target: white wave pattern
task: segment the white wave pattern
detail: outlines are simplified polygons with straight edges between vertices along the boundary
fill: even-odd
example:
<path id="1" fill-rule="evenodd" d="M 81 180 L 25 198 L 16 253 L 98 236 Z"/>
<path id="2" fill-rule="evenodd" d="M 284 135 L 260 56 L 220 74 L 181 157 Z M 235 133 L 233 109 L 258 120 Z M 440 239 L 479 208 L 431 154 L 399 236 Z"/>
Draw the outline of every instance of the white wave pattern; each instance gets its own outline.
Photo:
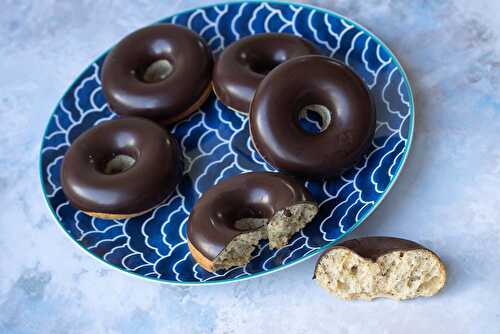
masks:
<path id="1" fill-rule="evenodd" d="M 248 276 L 254 273 L 257 264 L 261 271 L 271 270 L 282 264 L 288 264 L 315 251 L 326 243 L 336 240 L 343 235 L 365 215 L 387 189 L 389 181 L 393 180 L 407 150 L 407 120 L 412 111 L 407 91 L 409 87 L 391 55 L 368 33 L 344 19 L 298 5 L 259 3 L 244 3 L 219 6 L 213 9 L 216 15 L 208 15 L 208 9 L 198 9 L 180 15 L 187 26 L 206 38 L 215 53 L 225 46 L 226 31 L 239 39 L 242 35 L 238 28 L 245 25 L 251 34 L 274 30 L 280 32 L 288 29 L 299 35 L 298 20 L 299 14 L 306 14 L 307 21 L 300 23 L 302 33 L 305 25 L 314 42 L 328 51 L 332 57 L 338 57 L 351 65 L 363 66 L 368 77 L 364 77 L 375 96 L 378 114 L 386 116 L 377 122 L 372 151 L 347 175 L 334 183 L 326 182 L 318 189 L 306 183 L 320 200 L 320 212 L 317 219 L 297 235 L 284 249 L 270 250 L 267 243 L 262 244 L 253 254 L 251 263 L 246 266 L 216 273 L 209 273 L 200 268 L 189 255 L 185 233 L 190 207 L 201 194 L 201 182 L 214 184 L 222 180 L 226 172 L 233 173 L 235 169 L 241 173 L 253 170 L 272 170 L 263 160 L 253 146 L 249 137 L 242 143 L 237 144 L 237 137 L 249 130 L 245 117 L 234 114 L 213 98 L 196 113 L 172 127 L 171 132 L 178 137 L 185 165 L 185 171 L 193 181 L 189 189 L 179 185 L 171 198 L 151 212 L 133 220 L 111 222 L 105 227 L 97 228 L 95 219 L 90 220 L 71 206 L 62 193 L 61 185 L 53 173 L 60 165 L 65 150 L 70 144 L 70 132 L 77 127 L 83 126 L 87 128 L 113 118 L 114 114 L 107 112 L 107 104 L 98 98 L 102 92 L 99 76 L 100 61 L 93 64 L 58 105 L 51 120 L 52 126 L 45 136 L 42 152 L 43 178 L 48 200 L 59 220 L 72 237 L 104 260 L 132 272 L 148 277 L 173 281 L 203 282 Z M 329 36 L 326 41 L 318 31 L 320 25 L 325 26 Z M 134 235 L 129 235 L 128 229 L 133 224 L 142 224 Z M 242 164 L 237 157 L 243 153 L 253 168 Z M 102 245 L 114 246 L 110 250 L 98 252 Z M 377 64 L 371 64 L 368 54 L 376 56 Z M 169 260 L 171 267 L 159 265 L 162 260 Z M 203 148 L 202 141 L 210 142 L 209 148 Z M 348 45 L 348 49 L 339 54 L 342 45 Z M 181 207 L 170 205 L 180 199 Z M 150 230 L 161 231 L 159 235 L 151 235 Z M 180 22 L 180 17 L 173 17 L 171 22 Z M 229 22 L 223 19 L 225 15 L 232 15 Z M 361 36 L 365 43 L 355 43 Z M 367 193 L 373 194 L 377 198 L 365 197 Z M 345 34 L 353 29 L 357 30 L 355 34 Z M 196 147 L 193 152 L 190 148 L 194 142 Z M 282 24 L 276 29 L 275 21 Z M 158 246 L 158 242 L 162 242 L 162 250 Z M 204 21 L 201 28 L 197 22 Z M 363 50 L 356 50 L 362 44 Z M 399 101 L 393 101 L 395 95 Z M 381 173 L 383 177 L 375 177 Z"/>

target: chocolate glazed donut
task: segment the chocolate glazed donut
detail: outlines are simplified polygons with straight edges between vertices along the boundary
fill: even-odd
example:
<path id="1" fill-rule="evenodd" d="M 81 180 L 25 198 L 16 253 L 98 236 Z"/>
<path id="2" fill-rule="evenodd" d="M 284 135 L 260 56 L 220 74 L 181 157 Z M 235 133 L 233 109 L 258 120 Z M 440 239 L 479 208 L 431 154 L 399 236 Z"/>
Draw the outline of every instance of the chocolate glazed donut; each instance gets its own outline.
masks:
<path id="1" fill-rule="evenodd" d="M 121 115 L 138 116 L 147 118 L 167 124 L 172 123 L 196 111 L 208 96 L 210 92 L 211 73 L 213 65 L 212 55 L 202 39 L 198 35 L 186 28 L 171 24 L 158 24 L 141 29 L 132 33 L 119 42 L 106 57 L 102 71 L 102 83 L 105 96 L 112 110 Z"/>
<path id="2" fill-rule="evenodd" d="M 217 96 L 227 107 L 245 114 L 249 112 L 251 101 L 259 84 L 264 78 L 266 74 L 278 65 L 293 58 L 305 55 L 320 54 L 319 50 L 311 43 L 300 37 L 288 34 L 266 33 L 245 37 L 232 44 L 221 53 L 214 68 L 213 77 L 213 87 Z"/>
<path id="3" fill-rule="evenodd" d="M 347 66 L 333 59 L 321 56 L 305 56 L 285 62 L 269 73 L 259 86 L 252 103 L 250 117 L 250 132 L 256 148 L 263 158 L 274 167 L 293 174 L 319 179 L 332 177 L 337 175 L 357 162 L 370 146 L 374 133 L 376 121 L 376 112 L 368 91 L 361 79 Z M 299 118 L 306 109 L 316 110 L 322 114 L 324 129 L 318 134 L 307 133 L 299 124 Z"/>
<path id="4" fill-rule="evenodd" d="M 261 172 L 252 172 L 232 177 L 219 183 L 205 192 L 193 208 L 189 217 L 187 229 L 188 245 L 195 260 L 204 268 L 209 271 L 243 265 L 250 261 L 250 256 L 255 247 L 261 239 L 269 239 L 269 248 L 279 248 L 285 246 L 292 235 L 303 227 L 314 218 L 318 209 L 309 192 L 301 183 L 289 176 L 277 173 Z"/>
<path id="5" fill-rule="evenodd" d="M 127 218 L 141 214 L 158 205 L 171 194 L 181 177 L 181 164 L 176 141 L 162 128 L 149 120 L 138 118 L 129 117 L 106 122 L 88 130 L 76 139 L 65 154 L 61 171 L 61 183 L 65 194 L 72 205 L 92 216 L 108 219 L 118 219 Z"/>

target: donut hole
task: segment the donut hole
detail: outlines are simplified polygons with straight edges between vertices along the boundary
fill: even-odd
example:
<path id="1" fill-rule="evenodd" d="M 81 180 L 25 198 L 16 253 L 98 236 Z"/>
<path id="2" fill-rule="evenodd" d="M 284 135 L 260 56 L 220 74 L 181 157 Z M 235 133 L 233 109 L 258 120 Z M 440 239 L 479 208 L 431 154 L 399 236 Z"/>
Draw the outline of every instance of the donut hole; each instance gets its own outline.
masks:
<path id="1" fill-rule="evenodd" d="M 253 205 L 249 206 L 243 207 L 239 209 L 235 216 L 234 226 L 237 230 L 244 231 L 251 231 L 256 230 L 266 225 L 269 219 L 268 218 L 272 213 L 267 212 L 269 208 L 258 205 Z"/>
<path id="2" fill-rule="evenodd" d="M 242 218 L 236 221 L 235 221 L 234 225 L 235 229 L 242 231 L 253 231 L 265 226 L 269 219 L 265 218 Z"/>
<path id="3" fill-rule="evenodd" d="M 281 64 L 281 62 L 276 60 L 264 59 L 256 59 L 249 64 L 250 70 L 258 74 L 264 76 L 266 75 L 276 67 Z"/>
<path id="4" fill-rule="evenodd" d="M 137 78 L 141 81 L 147 83 L 156 83 L 164 80 L 172 73 L 173 69 L 173 65 L 169 60 L 165 59 L 159 59 L 135 71 Z"/>
<path id="5" fill-rule="evenodd" d="M 134 166 L 136 159 L 129 155 L 123 154 L 116 155 L 105 163 L 102 170 L 104 174 L 111 175 L 122 173 L 128 170 Z"/>
<path id="6" fill-rule="evenodd" d="M 299 111 L 298 116 L 298 123 L 301 129 L 307 133 L 316 135 L 321 133 L 325 131 L 330 125 L 332 121 L 332 113 L 326 106 L 318 104 L 312 104 L 304 107 Z"/>

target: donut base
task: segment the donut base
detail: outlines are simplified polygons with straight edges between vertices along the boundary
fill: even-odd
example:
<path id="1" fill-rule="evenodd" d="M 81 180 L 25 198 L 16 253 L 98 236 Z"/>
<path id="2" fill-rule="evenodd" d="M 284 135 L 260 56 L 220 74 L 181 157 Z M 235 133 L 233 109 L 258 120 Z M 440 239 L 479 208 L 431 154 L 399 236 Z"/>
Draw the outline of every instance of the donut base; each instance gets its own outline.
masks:
<path id="1" fill-rule="evenodd" d="M 185 111 L 170 118 L 160 119 L 158 122 L 163 125 L 169 125 L 178 121 L 185 118 L 199 109 L 204 102 L 206 101 L 210 94 L 212 90 L 211 89 L 212 85 L 213 84 L 209 83 L 198 100 L 190 107 Z"/>
<path id="2" fill-rule="evenodd" d="M 113 220 L 126 219 L 136 217 L 148 212 L 155 208 L 156 207 L 151 208 L 138 213 L 126 214 L 103 213 L 86 211 L 82 211 L 86 214 L 90 216 L 102 219 Z"/>
<path id="3" fill-rule="evenodd" d="M 197 263 L 204 269 L 210 272 L 214 272 L 214 262 L 205 257 L 200 251 L 198 251 L 194 245 L 188 240 L 188 247 L 191 253 L 191 254 Z"/>
<path id="4" fill-rule="evenodd" d="M 90 216 L 102 219 L 115 220 L 133 218 L 144 214 L 161 206 L 170 195 L 169 195 L 160 203 L 150 208 L 140 212 L 136 213 L 125 214 L 109 213 L 104 213 L 88 211 L 83 210 L 81 211 Z"/>
<path id="5" fill-rule="evenodd" d="M 217 93 L 215 86 L 214 86 L 212 82 L 212 89 L 217 99 L 226 107 L 232 111 L 233 111 L 242 115 L 247 116 L 249 115 L 249 110 L 248 112 L 244 112 L 234 108 L 230 106 L 223 102 L 223 101 L 219 96 Z"/>

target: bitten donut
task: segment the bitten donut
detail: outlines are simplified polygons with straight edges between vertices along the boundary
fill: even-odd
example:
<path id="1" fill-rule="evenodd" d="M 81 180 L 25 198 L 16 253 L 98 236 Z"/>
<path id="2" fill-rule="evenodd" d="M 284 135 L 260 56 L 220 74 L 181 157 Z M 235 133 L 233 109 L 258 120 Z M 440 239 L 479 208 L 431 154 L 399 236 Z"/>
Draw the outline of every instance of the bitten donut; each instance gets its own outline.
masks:
<path id="1" fill-rule="evenodd" d="M 337 175 L 357 162 L 370 146 L 374 133 L 376 121 L 376 112 L 368 91 L 361 79 L 347 66 L 331 58 L 320 56 L 303 56 L 281 64 L 266 76 L 259 86 L 251 105 L 250 120 L 250 131 L 253 142 L 258 152 L 269 164 L 285 172 L 312 178 L 328 178 Z M 324 121 L 321 133 L 313 134 L 305 131 L 299 124 L 299 119 L 306 110 L 313 110 L 319 113 Z"/>
<path id="2" fill-rule="evenodd" d="M 74 141 L 64 156 L 61 172 L 61 182 L 64 193 L 71 204 L 77 208 L 92 216 L 107 219 L 122 219 L 139 215 L 157 206 L 171 194 L 181 177 L 181 163 L 176 141 L 160 126 L 148 120 L 139 118 L 130 117 L 105 122 L 85 132 Z"/>
<path id="3" fill-rule="evenodd" d="M 282 174 L 265 172 L 252 172 L 232 177 L 217 184 L 204 193 L 194 207 L 189 217 L 187 228 L 188 245 L 194 259 L 205 269 L 212 272 L 224 268 L 243 265 L 249 262 L 252 251 L 261 239 L 269 239 L 269 248 L 279 248 L 286 245 L 290 237 L 313 219 L 317 212 L 318 208 L 308 190 L 300 183 L 291 177 Z"/>
<path id="4" fill-rule="evenodd" d="M 304 55 L 319 54 L 318 50 L 313 44 L 302 38 L 294 35 L 274 33 L 266 33 L 245 37 L 228 46 L 220 55 L 215 65 L 213 73 L 213 88 L 218 98 L 228 107 L 236 111 L 247 114 L 250 108 L 250 104 L 258 85 L 266 75 L 270 71 L 278 65 L 293 58 Z"/>
<path id="5" fill-rule="evenodd" d="M 212 55 L 205 43 L 197 34 L 184 27 L 171 24 L 158 24 L 141 29 L 132 33 L 119 42 L 106 57 L 102 70 L 102 82 L 104 94 L 112 110 L 121 115 L 145 117 L 162 123 L 169 124 L 179 120 L 196 111 L 209 95 L 211 84 L 211 74 L 213 66 Z"/>
<path id="6" fill-rule="evenodd" d="M 412 241 L 389 237 L 369 237 L 343 242 L 326 251 L 318 260 L 315 271 L 315 279 L 321 287 L 341 298 L 349 300 L 354 299 L 362 299 L 371 300 L 378 297 L 386 297 L 399 300 L 408 299 L 423 296 L 432 296 L 444 287 L 446 276 L 445 266 L 436 254 L 422 246 Z"/>

